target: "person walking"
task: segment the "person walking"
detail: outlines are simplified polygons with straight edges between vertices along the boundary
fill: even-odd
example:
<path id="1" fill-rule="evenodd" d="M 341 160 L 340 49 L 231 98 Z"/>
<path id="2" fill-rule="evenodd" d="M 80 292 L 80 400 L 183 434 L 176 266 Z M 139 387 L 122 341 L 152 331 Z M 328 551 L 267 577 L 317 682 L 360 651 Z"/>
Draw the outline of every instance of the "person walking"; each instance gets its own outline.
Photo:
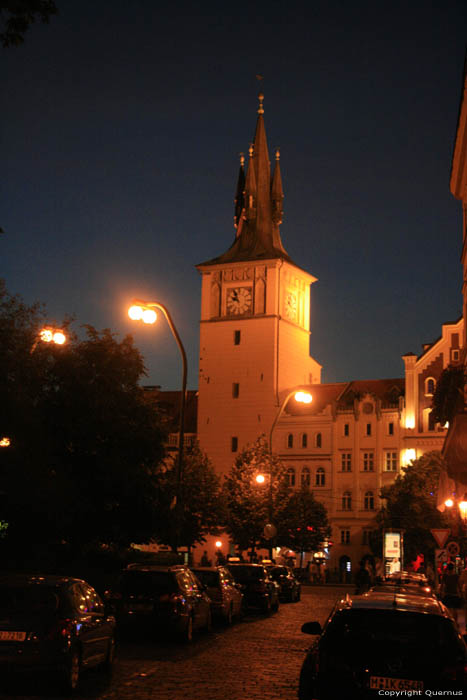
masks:
<path id="1" fill-rule="evenodd" d="M 451 561 L 447 566 L 441 584 L 440 592 L 442 602 L 449 610 L 456 623 L 458 618 L 458 610 L 462 604 L 462 594 L 459 582 L 459 577 L 454 568 L 454 565 Z"/>
<path id="2" fill-rule="evenodd" d="M 362 560 L 359 565 L 360 567 L 356 574 L 355 581 L 356 585 L 356 589 L 355 594 L 360 595 L 368 591 L 371 585 L 371 578 L 367 568 L 364 561 Z"/>

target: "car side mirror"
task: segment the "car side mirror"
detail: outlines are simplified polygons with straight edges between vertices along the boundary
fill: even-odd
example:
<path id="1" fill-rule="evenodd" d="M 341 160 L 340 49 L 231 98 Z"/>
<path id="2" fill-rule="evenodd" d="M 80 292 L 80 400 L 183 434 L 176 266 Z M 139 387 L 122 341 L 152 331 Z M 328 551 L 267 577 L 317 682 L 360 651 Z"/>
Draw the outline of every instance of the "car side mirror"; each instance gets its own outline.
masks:
<path id="1" fill-rule="evenodd" d="M 313 635 L 320 635 L 322 631 L 322 628 L 320 623 L 316 621 L 311 621 L 313 622 L 308 622 L 303 624 L 301 628 L 302 633 Z"/>

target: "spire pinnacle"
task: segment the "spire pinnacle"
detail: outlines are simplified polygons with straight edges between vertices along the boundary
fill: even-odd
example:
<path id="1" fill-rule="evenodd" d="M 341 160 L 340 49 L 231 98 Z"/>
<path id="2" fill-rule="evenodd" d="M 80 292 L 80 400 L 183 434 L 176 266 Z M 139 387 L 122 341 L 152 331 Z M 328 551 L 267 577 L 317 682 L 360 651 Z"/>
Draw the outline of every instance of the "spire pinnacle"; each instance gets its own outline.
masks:
<path id="1" fill-rule="evenodd" d="M 258 96 L 259 100 L 258 114 L 264 114 L 264 109 L 263 104 L 264 98 L 264 94 L 260 93 Z"/>

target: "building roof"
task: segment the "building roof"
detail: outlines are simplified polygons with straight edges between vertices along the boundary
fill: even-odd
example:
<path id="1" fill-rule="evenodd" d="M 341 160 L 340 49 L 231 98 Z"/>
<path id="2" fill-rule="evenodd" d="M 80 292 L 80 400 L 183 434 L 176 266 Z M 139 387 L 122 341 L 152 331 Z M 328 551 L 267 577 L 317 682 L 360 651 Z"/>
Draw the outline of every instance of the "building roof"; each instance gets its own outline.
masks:
<path id="1" fill-rule="evenodd" d="M 400 396 L 404 396 L 405 388 L 405 378 L 395 378 L 393 379 L 363 380 L 354 380 L 346 383 L 318 384 L 303 387 L 303 391 L 309 391 L 313 397 L 312 403 L 306 405 L 296 402 L 293 397 L 289 401 L 286 408 L 286 412 L 291 415 L 315 415 L 321 413 L 329 405 L 334 405 L 337 410 L 348 410 L 354 408 L 354 401 L 362 399 L 366 395 L 370 395 L 381 402 L 381 407 L 386 408 L 398 406 Z"/>
<path id="2" fill-rule="evenodd" d="M 219 264 L 239 262 L 281 259 L 294 264 L 282 243 L 279 228 L 282 221 L 282 210 L 283 194 L 279 158 L 279 151 L 277 151 L 273 177 L 271 178 L 270 164 L 264 120 L 263 95 L 259 95 L 260 102 L 254 141 L 249 151 L 250 155 L 246 175 L 244 171 L 244 157 L 241 157 L 235 204 L 235 214 L 234 219 L 236 230 L 235 238 L 229 249 L 221 255 L 197 265 L 198 268 Z"/>

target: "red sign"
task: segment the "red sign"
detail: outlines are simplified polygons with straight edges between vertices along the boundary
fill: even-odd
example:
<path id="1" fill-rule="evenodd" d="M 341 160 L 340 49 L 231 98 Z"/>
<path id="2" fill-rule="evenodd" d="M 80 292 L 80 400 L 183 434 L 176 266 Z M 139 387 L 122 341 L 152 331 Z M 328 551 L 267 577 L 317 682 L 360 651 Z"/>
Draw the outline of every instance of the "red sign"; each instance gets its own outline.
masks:
<path id="1" fill-rule="evenodd" d="M 431 529 L 430 531 L 437 543 L 439 548 L 443 549 L 444 546 L 450 534 L 450 529 Z"/>

